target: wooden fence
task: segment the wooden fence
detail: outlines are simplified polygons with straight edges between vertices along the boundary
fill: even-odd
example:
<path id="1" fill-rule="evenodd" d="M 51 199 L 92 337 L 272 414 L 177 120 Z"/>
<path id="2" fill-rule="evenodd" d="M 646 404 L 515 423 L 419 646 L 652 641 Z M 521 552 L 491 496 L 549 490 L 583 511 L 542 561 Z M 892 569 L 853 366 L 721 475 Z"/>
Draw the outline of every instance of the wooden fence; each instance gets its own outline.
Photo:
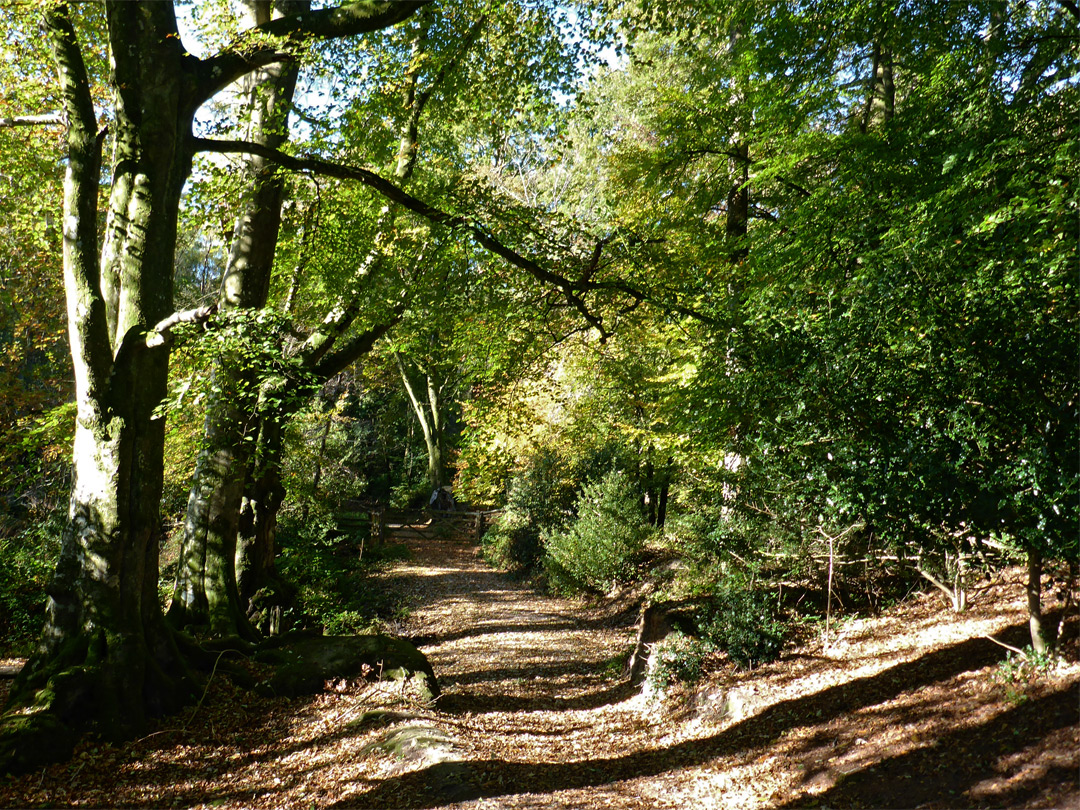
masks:
<path id="1" fill-rule="evenodd" d="M 350 534 L 369 529 L 372 541 L 379 544 L 388 539 L 406 539 L 410 538 L 464 540 L 478 542 L 485 532 L 498 521 L 501 511 L 394 510 L 386 509 L 366 511 L 357 503 L 346 503 L 336 517 L 339 531 Z"/>
<path id="2" fill-rule="evenodd" d="M 479 511 L 475 512 L 426 510 L 418 511 L 386 510 L 372 511 L 371 516 L 371 530 L 373 542 L 382 542 L 390 537 L 398 539 L 416 538 L 479 541 L 488 528 L 495 523 L 501 513 L 496 511 Z"/>

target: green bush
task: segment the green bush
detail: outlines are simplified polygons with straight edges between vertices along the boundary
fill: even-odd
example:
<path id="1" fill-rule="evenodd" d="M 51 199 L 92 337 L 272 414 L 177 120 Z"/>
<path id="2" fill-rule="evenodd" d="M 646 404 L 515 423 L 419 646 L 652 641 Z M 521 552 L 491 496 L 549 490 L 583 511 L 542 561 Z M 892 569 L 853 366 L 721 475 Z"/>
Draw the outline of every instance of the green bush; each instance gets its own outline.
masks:
<path id="1" fill-rule="evenodd" d="M 532 569 L 540 559 L 542 554 L 542 532 L 562 525 L 572 514 L 574 483 L 569 467 L 553 449 L 541 448 L 514 478 L 509 497 L 500 522 L 485 535 L 483 543 L 486 556 L 493 564 L 513 570 Z"/>
<path id="2" fill-rule="evenodd" d="M 485 557 L 492 565 L 513 571 L 521 571 L 533 568 L 541 556 L 540 530 L 530 522 L 528 516 L 522 512 L 506 509 L 497 524 L 491 527 L 482 538 L 482 545 Z"/>
<path id="3" fill-rule="evenodd" d="M 544 546 L 544 568 L 554 589 L 564 592 L 590 591 L 603 593 L 620 583 L 631 581 L 635 577 L 638 560 L 652 531 L 643 516 L 638 495 L 627 476 L 619 470 L 607 474 L 598 482 L 585 486 L 576 502 L 576 518 L 563 529 L 545 531 L 542 535 Z"/>
<path id="4" fill-rule="evenodd" d="M 26 649 L 36 638 L 43 624 L 46 598 L 45 588 L 54 570 L 59 552 L 61 536 L 66 516 L 59 509 L 49 515 L 40 523 L 29 526 L 21 532 L 8 537 L 0 537 L 0 601 L 0 650 L 15 651 Z"/>
<path id="5" fill-rule="evenodd" d="M 728 654 L 737 665 L 747 669 L 776 660 L 779 656 L 785 633 L 784 623 L 779 619 L 774 601 L 764 591 L 748 590 L 731 590 L 719 595 L 698 622 L 702 638 Z"/>
<path id="6" fill-rule="evenodd" d="M 648 669 L 647 682 L 653 690 L 663 689 L 677 682 L 694 683 L 701 679 L 704 669 L 705 658 L 714 649 L 709 642 L 686 635 L 679 631 L 674 631 L 653 646 Z"/>
<path id="7" fill-rule="evenodd" d="M 365 545 L 363 555 L 359 556 L 359 537 L 340 537 L 333 516 L 328 513 L 312 514 L 305 524 L 294 508 L 283 511 L 278 536 L 281 551 L 277 561 L 278 570 L 284 579 L 299 585 L 298 614 L 312 618 L 330 634 L 367 633 L 394 619 L 401 606 L 400 598 L 369 578 L 372 572 L 391 563 L 408 557 L 408 550 L 401 544 Z"/>

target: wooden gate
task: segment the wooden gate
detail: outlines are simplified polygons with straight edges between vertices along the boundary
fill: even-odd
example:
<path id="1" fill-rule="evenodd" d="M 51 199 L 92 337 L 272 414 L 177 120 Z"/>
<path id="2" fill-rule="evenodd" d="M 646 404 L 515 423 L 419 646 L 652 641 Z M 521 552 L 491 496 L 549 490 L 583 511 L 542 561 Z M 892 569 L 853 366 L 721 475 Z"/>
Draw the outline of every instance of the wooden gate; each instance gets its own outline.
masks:
<path id="1" fill-rule="evenodd" d="M 378 544 L 390 538 L 402 540 L 411 538 L 479 541 L 488 528 L 496 522 L 501 511 L 479 511 L 475 512 L 424 510 L 410 511 L 385 509 L 372 511 L 371 516 L 372 539 Z"/>

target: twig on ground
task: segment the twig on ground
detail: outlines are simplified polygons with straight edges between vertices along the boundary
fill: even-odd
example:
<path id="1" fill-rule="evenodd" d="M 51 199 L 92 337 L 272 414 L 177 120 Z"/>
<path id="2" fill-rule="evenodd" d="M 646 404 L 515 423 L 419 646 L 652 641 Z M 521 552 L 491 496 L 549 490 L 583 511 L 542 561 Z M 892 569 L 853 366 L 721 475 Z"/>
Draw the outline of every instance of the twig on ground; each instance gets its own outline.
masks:
<path id="1" fill-rule="evenodd" d="M 225 649 L 220 652 L 217 657 L 201 697 L 188 720 L 183 727 L 182 731 L 186 731 L 197 714 L 204 702 L 221 659 L 226 653 L 233 652 L 242 655 L 241 651 L 233 649 Z"/>
<path id="2" fill-rule="evenodd" d="M 1029 658 L 1028 654 L 1023 650 L 1008 644 L 1000 641 L 989 635 L 983 635 L 982 638 L 984 638 L 1023 657 L 1025 661 L 1030 659 Z"/>

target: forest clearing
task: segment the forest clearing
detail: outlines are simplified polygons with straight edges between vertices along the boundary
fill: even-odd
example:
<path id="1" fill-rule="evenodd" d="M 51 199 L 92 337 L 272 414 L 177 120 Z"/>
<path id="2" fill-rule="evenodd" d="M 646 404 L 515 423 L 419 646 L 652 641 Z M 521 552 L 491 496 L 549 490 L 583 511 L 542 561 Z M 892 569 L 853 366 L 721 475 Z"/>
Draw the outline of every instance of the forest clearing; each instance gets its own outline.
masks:
<path id="1" fill-rule="evenodd" d="M 551 597 L 489 568 L 470 544 L 410 539 L 412 557 L 379 575 L 415 607 L 401 629 L 430 657 L 443 691 L 434 707 L 412 699 L 397 685 L 342 681 L 317 697 L 290 700 L 256 699 L 219 678 L 198 710 L 167 718 L 146 737 L 127 745 L 84 744 L 70 761 L 0 784 L 2 807 L 399 808 L 774 808 L 778 807 L 1071 808 L 1080 805 L 1080 668 L 1074 616 L 1063 638 L 1064 661 L 1041 678 L 1003 679 L 1004 650 L 986 637 L 1017 644 L 1024 636 L 1023 572 L 1011 568 L 982 587 L 966 615 L 950 613 L 936 594 L 922 594 L 875 617 L 844 622 L 824 650 L 820 633 L 811 634 L 774 663 L 747 673 L 729 669 L 663 696 L 631 687 L 619 667 L 634 639 L 623 599 L 584 603 Z"/>
<path id="2" fill-rule="evenodd" d="M 1077 622 L 1080 588 L 1080 7 L 1073 0 L 317 0 L 0 0 L 0 786 L 8 804 L 239 806 L 1044 807 L 1076 805 Z"/>

